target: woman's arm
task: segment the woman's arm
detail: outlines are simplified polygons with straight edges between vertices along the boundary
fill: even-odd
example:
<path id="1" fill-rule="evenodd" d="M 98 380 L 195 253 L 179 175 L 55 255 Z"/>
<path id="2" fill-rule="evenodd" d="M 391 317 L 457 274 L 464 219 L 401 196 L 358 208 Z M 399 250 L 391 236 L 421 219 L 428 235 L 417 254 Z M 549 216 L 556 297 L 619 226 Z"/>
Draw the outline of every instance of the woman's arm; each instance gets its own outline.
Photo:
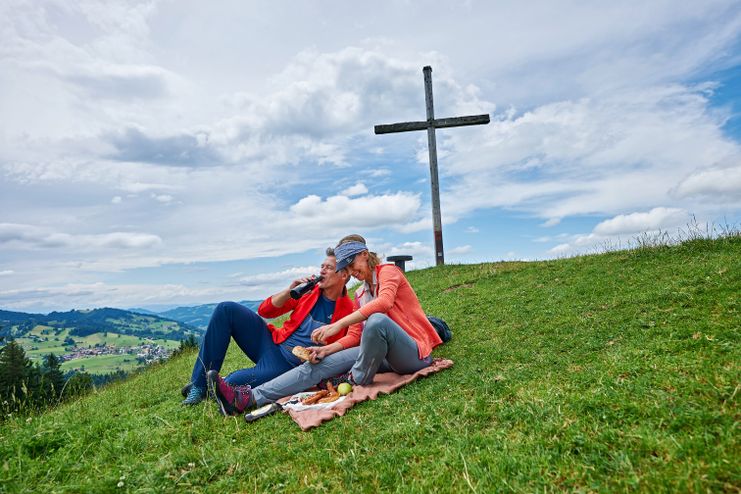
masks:
<path id="1" fill-rule="evenodd" d="M 359 323 L 368 319 L 358 309 L 350 314 L 331 324 L 320 327 L 313 331 L 311 337 L 315 343 L 325 343 L 328 338 L 335 335 L 345 328 L 353 324 Z"/>
<path id="2" fill-rule="evenodd" d="M 311 358 L 310 363 L 315 364 L 319 362 L 327 356 L 342 350 L 345 348 L 340 344 L 335 342 L 326 346 L 320 346 L 306 347 L 311 353 Z"/>

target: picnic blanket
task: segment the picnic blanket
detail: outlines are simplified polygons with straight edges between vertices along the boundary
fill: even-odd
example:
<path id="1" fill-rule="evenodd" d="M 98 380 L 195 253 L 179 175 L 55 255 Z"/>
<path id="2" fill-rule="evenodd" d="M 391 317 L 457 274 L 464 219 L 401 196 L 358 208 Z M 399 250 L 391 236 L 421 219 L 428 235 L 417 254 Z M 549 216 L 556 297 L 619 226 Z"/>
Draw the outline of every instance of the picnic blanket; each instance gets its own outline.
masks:
<path id="1" fill-rule="evenodd" d="M 324 406 L 300 407 L 293 408 L 286 405 L 284 409 L 299 426 L 304 431 L 310 430 L 335 417 L 344 415 L 355 404 L 369 399 L 375 400 L 380 393 L 389 394 L 403 386 L 415 380 L 419 377 L 426 376 L 448 368 L 453 365 L 453 360 L 435 358 L 431 365 L 413 374 L 402 375 L 390 372 L 376 374 L 372 383 L 365 386 L 355 385 L 351 393 L 332 403 Z M 296 395 L 283 398 L 277 401 L 284 405 L 290 401 L 295 401 Z"/>

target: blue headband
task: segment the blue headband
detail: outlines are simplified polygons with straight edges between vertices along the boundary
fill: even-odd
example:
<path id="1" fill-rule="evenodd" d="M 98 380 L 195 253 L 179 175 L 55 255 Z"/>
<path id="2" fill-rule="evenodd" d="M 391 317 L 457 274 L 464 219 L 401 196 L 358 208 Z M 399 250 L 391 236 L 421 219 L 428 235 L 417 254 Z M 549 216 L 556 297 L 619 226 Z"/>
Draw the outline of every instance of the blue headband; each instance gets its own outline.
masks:
<path id="1" fill-rule="evenodd" d="M 358 253 L 368 250 L 366 244 L 356 241 L 351 241 L 340 245 L 334 249 L 336 260 L 336 271 L 338 272 L 344 269 L 351 264 Z"/>

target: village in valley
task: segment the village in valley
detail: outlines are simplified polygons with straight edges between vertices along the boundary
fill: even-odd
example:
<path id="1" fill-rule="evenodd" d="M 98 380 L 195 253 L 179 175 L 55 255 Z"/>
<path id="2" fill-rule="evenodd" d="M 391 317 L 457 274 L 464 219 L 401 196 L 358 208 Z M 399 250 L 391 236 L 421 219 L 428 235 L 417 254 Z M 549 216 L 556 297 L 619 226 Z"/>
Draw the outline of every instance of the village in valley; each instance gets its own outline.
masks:
<path id="1" fill-rule="evenodd" d="M 172 350 L 164 346 L 152 343 L 143 343 L 145 344 L 134 346 L 118 347 L 111 345 L 104 345 L 91 347 L 73 347 L 71 352 L 58 356 L 61 362 L 107 355 L 128 355 L 136 357 L 137 361 L 142 364 L 149 364 L 159 360 L 168 358 Z"/>
<path id="2" fill-rule="evenodd" d="M 55 354 L 59 360 L 63 371 L 84 371 L 96 374 L 104 374 L 121 370 L 128 371 L 168 358 L 180 342 L 173 339 L 156 339 L 128 334 L 121 334 L 110 332 L 93 333 L 84 337 L 70 335 L 67 329 L 62 330 L 38 326 L 17 340 L 22 345 L 31 361 L 39 362 L 50 353 Z"/>

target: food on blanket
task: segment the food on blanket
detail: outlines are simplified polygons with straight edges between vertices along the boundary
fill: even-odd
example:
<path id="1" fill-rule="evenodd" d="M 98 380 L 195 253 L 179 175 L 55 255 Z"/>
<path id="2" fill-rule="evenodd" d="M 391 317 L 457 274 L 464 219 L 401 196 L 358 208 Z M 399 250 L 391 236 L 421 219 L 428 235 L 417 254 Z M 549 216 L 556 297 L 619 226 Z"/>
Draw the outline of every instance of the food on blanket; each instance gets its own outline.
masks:
<path id="1" fill-rule="evenodd" d="M 340 398 L 340 394 L 336 392 L 335 393 L 331 393 L 329 394 L 325 397 L 321 399 L 316 403 L 321 404 L 322 404 L 334 402 Z"/>
<path id="2" fill-rule="evenodd" d="M 312 395 L 304 398 L 300 401 L 304 405 L 310 405 L 314 404 L 324 397 L 329 394 L 329 390 L 322 390 Z"/>
<path id="3" fill-rule="evenodd" d="M 344 382 L 339 384 L 337 389 L 338 393 L 342 396 L 349 394 L 352 390 L 352 386 L 348 383 Z"/>
<path id="4" fill-rule="evenodd" d="M 292 350 L 292 354 L 304 361 L 311 361 L 311 353 L 307 348 L 300 346 L 295 346 Z"/>
<path id="5" fill-rule="evenodd" d="M 331 381 L 327 381 L 327 395 L 316 402 L 317 403 L 322 404 L 326 403 L 330 403 L 339 399 L 340 395 L 334 387 Z"/>

